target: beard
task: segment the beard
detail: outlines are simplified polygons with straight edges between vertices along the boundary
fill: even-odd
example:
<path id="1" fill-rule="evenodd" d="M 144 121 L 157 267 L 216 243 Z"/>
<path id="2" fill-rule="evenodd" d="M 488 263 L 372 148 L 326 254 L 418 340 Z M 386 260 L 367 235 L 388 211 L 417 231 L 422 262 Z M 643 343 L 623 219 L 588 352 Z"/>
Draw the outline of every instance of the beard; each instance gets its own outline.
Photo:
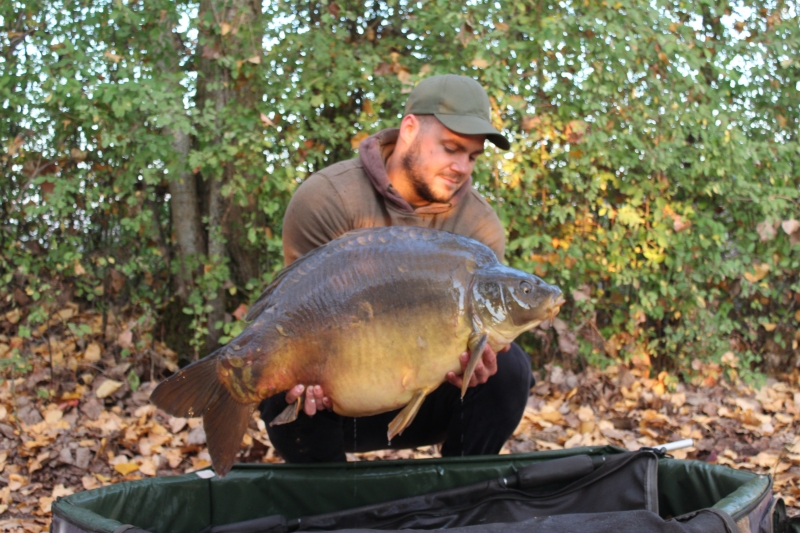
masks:
<path id="1" fill-rule="evenodd" d="M 418 137 L 412 143 L 401 161 L 402 166 L 417 196 L 429 203 L 445 203 L 449 202 L 455 193 L 446 195 L 438 194 L 430 188 L 429 184 L 425 181 L 421 170 L 420 155 L 420 143 Z"/>

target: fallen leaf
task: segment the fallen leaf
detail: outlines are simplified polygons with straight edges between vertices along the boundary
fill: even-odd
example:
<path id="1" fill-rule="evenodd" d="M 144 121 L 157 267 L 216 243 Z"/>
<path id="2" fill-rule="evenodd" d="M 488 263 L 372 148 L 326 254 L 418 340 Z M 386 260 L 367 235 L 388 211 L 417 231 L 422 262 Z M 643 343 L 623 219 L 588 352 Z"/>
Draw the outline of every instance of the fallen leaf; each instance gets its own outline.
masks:
<path id="1" fill-rule="evenodd" d="M 74 494 L 74 489 L 65 487 L 63 484 L 58 484 L 53 488 L 52 495 L 53 499 L 70 495 Z"/>
<path id="2" fill-rule="evenodd" d="M 766 277 L 770 270 L 770 265 L 766 263 L 761 263 L 754 266 L 754 272 L 745 272 L 744 275 L 745 279 L 751 283 L 756 283 L 760 281 Z"/>
<path id="3" fill-rule="evenodd" d="M 182 430 L 187 424 L 188 420 L 185 418 L 173 417 L 169 417 L 168 423 L 172 432 L 176 434 Z"/>
<path id="4" fill-rule="evenodd" d="M 9 490 L 13 492 L 18 490 L 23 487 L 27 486 L 29 483 L 29 479 L 23 476 L 16 474 L 10 474 L 8 478 L 8 482 L 7 486 Z"/>
<path id="5" fill-rule="evenodd" d="M 595 414 L 591 407 L 585 406 L 581 406 L 578 411 L 577 415 L 580 421 L 586 422 L 595 420 Z"/>
<path id="6" fill-rule="evenodd" d="M 97 398 L 103 399 L 113 394 L 122 386 L 121 382 L 114 380 L 107 380 L 103 382 L 97 390 L 96 393 Z"/>
<path id="7" fill-rule="evenodd" d="M 749 461 L 754 464 L 764 468 L 771 468 L 778 463 L 779 456 L 777 454 L 766 452 L 761 452 L 757 455 L 749 458 Z"/>
<path id="8" fill-rule="evenodd" d="M 171 448 L 164 451 L 164 456 L 167 460 L 170 468 L 175 469 L 180 465 L 183 460 L 183 453 L 179 449 L 175 448 Z"/>
<path id="9" fill-rule="evenodd" d="M 558 335 L 558 346 L 563 355 L 572 356 L 578 355 L 579 345 L 575 333 L 569 330 L 567 323 L 559 318 L 555 318 L 553 322 L 553 327 L 556 331 Z"/>
<path id="10" fill-rule="evenodd" d="M 54 409 L 46 410 L 44 418 L 45 422 L 50 425 L 54 425 L 62 419 L 64 413 L 59 409 L 58 408 Z"/>
<path id="11" fill-rule="evenodd" d="M 224 36 L 231 32 L 232 27 L 231 24 L 224 22 L 220 24 L 220 33 L 223 37 Z"/>
<path id="12" fill-rule="evenodd" d="M 125 330 L 118 336 L 117 343 L 122 349 L 130 348 L 132 344 L 132 330 Z"/>
<path id="13" fill-rule="evenodd" d="M 157 471 L 157 467 L 155 461 L 151 458 L 145 458 L 142 463 L 139 467 L 139 471 L 146 475 L 151 476 L 156 476 Z"/>
<path id="14" fill-rule="evenodd" d="M 19 322 L 21 315 L 21 311 L 17 308 L 5 313 L 4 318 L 13 325 L 15 325 Z"/>
<path id="15" fill-rule="evenodd" d="M 196 457 L 191 457 L 192 466 L 190 470 L 191 471 L 199 470 L 207 467 L 211 465 L 210 461 Z"/>
<path id="16" fill-rule="evenodd" d="M 100 359 L 100 355 L 102 351 L 99 344 L 93 342 L 88 345 L 83 353 L 83 357 L 84 361 L 91 363 L 97 363 Z"/>
<path id="17" fill-rule="evenodd" d="M 85 490 L 91 490 L 102 486 L 95 476 L 91 475 L 86 475 L 81 478 L 81 484 Z"/>
<path id="18" fill-rule="evenodd" d="M 114 465 L 114 469 L 118 472 L 124 476 L 136 471 L 139 470 L 139 465 L 135 463 L 129 462 L 121 463 Z"/>
<path id="19" fill-rule="evenodd" d="M 51 513 L 51 508 L 54 498 L 52 497 L 43 496 L 39 498 L 39 508 L 42 514 L 47 514 Z"/>

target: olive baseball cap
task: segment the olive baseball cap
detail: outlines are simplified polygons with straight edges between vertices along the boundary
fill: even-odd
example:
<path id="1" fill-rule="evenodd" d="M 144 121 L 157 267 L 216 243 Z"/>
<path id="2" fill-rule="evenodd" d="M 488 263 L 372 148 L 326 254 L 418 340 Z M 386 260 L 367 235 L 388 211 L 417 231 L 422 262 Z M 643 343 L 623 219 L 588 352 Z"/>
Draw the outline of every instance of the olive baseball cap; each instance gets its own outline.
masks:
<path id="1" fill-rule="evenodd" d="M 486 135 L 487 139 L 501 149 L 508 150 L 511 144 L 491 123 L 491 106 L 487 93 L 479 83 L 470 77 L 449 74 L 429 77 L 419 82 L 410 94 L 405 109 L 405 114 L 424 115 L 433 115 L 446 127 L 456 133 L 468 135 Z"/>

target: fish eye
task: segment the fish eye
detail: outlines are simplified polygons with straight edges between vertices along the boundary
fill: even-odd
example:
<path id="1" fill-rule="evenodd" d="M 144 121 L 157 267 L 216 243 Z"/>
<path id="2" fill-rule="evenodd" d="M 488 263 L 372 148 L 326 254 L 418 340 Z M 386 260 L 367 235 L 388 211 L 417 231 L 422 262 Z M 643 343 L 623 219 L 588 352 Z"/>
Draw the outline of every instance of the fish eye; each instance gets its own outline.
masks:
<path id="1" fill-rule="evenodd" d="M 526 281 L 521 281 L 520 286 L 521 290 L 526 294 L 530 293 L 532 289 L 532 287 L 530 283 Z"/>

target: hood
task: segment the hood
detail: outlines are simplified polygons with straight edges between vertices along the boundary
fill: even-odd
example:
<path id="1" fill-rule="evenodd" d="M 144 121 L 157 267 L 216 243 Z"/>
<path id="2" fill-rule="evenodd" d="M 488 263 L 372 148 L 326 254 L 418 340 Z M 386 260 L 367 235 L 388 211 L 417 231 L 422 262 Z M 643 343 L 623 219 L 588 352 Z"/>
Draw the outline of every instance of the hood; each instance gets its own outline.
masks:
<path id="1" fill-rule="evenodd" d="M 436 214 L 448 211 L 454 207 L 463 197 L 471 187 L 471 176 L 459 189 L 448 203 L 435 203 L 416 208 L 407 202 L 396 190 L 392 185 L 386 172 L 385 162 L 393 152 L 400 130 L 396 128 L 390 128 L 381 131 L 365 139 L 359 146 L 359 158 L 365 171 L 373 186 L 385 199 L 390 205 L 399 211 L 418 214 Z"/>

